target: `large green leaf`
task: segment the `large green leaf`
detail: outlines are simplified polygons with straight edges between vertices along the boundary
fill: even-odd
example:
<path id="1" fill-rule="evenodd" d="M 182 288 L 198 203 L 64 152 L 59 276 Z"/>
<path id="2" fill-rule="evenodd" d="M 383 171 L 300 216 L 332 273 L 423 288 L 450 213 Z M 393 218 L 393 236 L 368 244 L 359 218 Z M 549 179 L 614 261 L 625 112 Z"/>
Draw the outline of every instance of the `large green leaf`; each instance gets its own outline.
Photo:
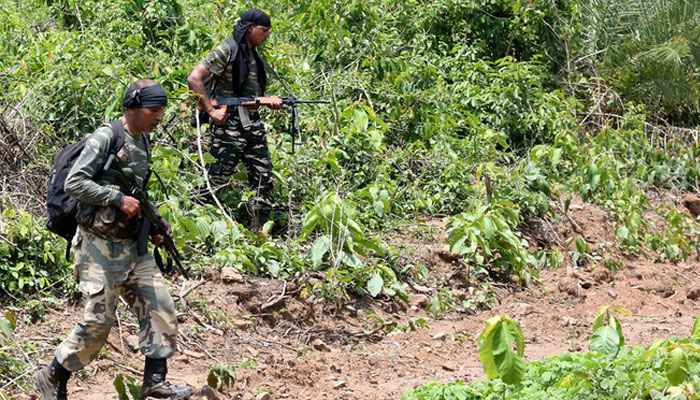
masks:
<path id="1" fill-rule="evenodd" d="M 523 376 L 526 368 L 524 360 L 517 354 L 511 350 L 510 345 L 515 340 L 516 332 L 509 322 L 505 321 L 494 330 L 493 334 L 492 351 L 494 355 L 494 361 L 499 375 L 504 382 L 508 384 L 515 384 L 519 383 Z"/>
<path id="2" fill-rule="evenodd" d="M 522 357 L 524 346 L 524 339 L 519 324 L 513 319 L 503 316 L 495 316 L 487 321 L 485 329 L 481 333 L 478 340 L 478 346 L 479 356 L 482 362 L 483 368 L 485 373 L 490 380 L 499 377 L 506 383 L 511 384 L 515 384 L 519 383 L 524 375 L 526 364 Z M 510 347 L 513 342 L 516 342 L 517 354 L 513 352 Z"/>
<path id="3" fill-rule="evenodd" d="M 482 220 L 482 229 L 485 235 L 488 240 L 493 240 L 494 238 L 495 226 L 492 221 L 488 216 L 484 216 Z"/>
<path id="4" fill-rule="evenodd" d="M 370 279 L 367 283 L 367 289 L 372 297 L 376 297 L 380 293 L 383 288 L 384 284 L 384 280 L 379 273 L 375 273 Z"/>
<path id="5" fill-rule="evenodd" d="M 312 262 L 315 268 L 320 264 L 324 256 L 328 251 L 330 247 L 330 241 L 328 237 L 324 235 L 317 238 L 314 242 L 312 246 L 310 251 L 312 256 Z"/>
<path id="6" fill-rule="evenodd" d="M 483 331 L 478 341 L 478 351 L 479 357 L 482 362 L 482 367 L 488 379 L 494 379 L 498 377 L 498 373 L 492 348 L 493 342 L 493 334 L 486 333 L 489 329 L 489 325 L 487 321 L 487 328 Z"/>
<path id="7" fill-rule="evenodd" d="M 689 370 L 688 361 L 683 348 L 677 347 L 668 352 L 665 362 L 665 366 L 666 374 L 670 384 L 673 386 L 679 386 L 686 379 Z"/>
<path id="8" fill-rule="evenodd" d="M 523 358 L 514 353 L 512 350 L 509 349 L 502 353 L 495 355 L 494 360 L 498 371 L 502 381 L 507 384 L 518 384 L 521 382 L 526 370 L 526 364 Z"/>
<path id="9" fill-rule="evenodd" d="M 591 340 L 590 346 L 590 350 L 593 351 L 605 354 L 615 354 L 618 350 L 620 346 L 620 338 L 616 329 L 612 326 L 606 325 L 595 331 Z"/>

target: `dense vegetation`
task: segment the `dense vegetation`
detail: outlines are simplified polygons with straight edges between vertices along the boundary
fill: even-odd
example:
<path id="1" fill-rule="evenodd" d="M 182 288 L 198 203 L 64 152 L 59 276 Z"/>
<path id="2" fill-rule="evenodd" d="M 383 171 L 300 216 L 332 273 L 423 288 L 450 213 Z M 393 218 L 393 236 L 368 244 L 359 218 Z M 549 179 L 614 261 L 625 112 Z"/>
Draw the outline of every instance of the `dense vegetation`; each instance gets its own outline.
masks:
<path id="1" fill-rule="evenodd" d="M 390 2 L 372 0 L 234 1 L 62 0 L 0 0 L 0 133 L 0 299 L 7 305 L 24 306 L 43 297 L 75 295 L 62 242 L 44 230 L 44 184 L 55 150 L 92 132 L 100 123 L 121 115 L 120 101 L 125 88 L 136 78 L 151 77 L 162 84 L 172 98 L 163 127 L 155 133 L 154 165 L 166 184 L 150 186 L 161 213 L 173 224 L 175 239 L 195 271 L 209 265 L 234 267 L 247 273 L 286 279 L 311 272 L 322 278 L 304 292 L 311 297 L 324 296 L 340 305 L 353 295 L 404 296 L 406 276 L 422 277 L 425 266 L 408 264 L 400 249 L 391 248 L 389 237 L 407 221 L 426 215 L 447 218 L 450 249 L 460 254 L 467 273 L 526 283 L 536 280 L 538 268 L 562 266 L 566 255 L 576 264 L 589 259 L 615 271 L 623 263 L 609 253 L 591 254 L 589 243 L 579 236 L 568 252 L 557 246 L 538 246 L 525 240 L 524 229 L 532 219 L 554 220 L 566 215 L 572 196 L 603 206 L 614 216 L 619 245 L 629 254 L 676 261 L 697 254 L 699 225 L 693 218 L 669 205 L 651 204 L 650 189 L 695 191 L 700 173 L 696 132 L 700 86 L 700 4 L 687 0 L 467 1 L 445 0 Z M 210 49 L 230 35 L 235 19 L 249 7 L 260 7 L 273 17 L 273 35 L 263 52 L 300 98 L 330 98 L 332 105 L 300 109 L 305 142 L 292 154 L 286 112 L 267 113 L 276 187 L 275 223 L 259 234 L 245 229 L 249 199 L 243 171 L 234 176 L 233 189 L 222 196 L 223 208 L 192 204 L 192 193 L 202 182 L 202 165 L 212 159 L 200 150 L 204 138 L 180 118 L 180 101 L 192 103 L 185 77 Z M 436 314 L 461 303 L 440 294 L 429 305 Z M 652 207 L 666 219 L 661 227 L 643 216 Z M 268 93 L 288 94 L 275 80 Z"/>

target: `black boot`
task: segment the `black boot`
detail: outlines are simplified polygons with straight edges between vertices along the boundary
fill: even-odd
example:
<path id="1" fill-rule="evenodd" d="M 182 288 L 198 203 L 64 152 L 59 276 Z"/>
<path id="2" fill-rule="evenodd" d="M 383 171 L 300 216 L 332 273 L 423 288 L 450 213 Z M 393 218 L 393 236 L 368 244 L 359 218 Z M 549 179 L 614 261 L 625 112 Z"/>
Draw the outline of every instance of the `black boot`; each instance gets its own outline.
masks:
<path id="1" fill-rule="evenodd" d="M 67 382 L 71 374 L 71 372 L 59 364 L 55 358 L 54 358 L 48 366 L 37 371 L 33 376 L 34 382 L 41 395 L 41 400 L 67 400 Z"/>
<path id="2" fill-rule="evenodd" d="M 163 399 L 180 400 L 189 398 L 194 392 L 193 388 L 186 386 L 175 386 L 165 380 L 167 372 L 167 359 L 154 359 L 147 357 L 144 372 L 144 379 L 140 394 L 140 399 L 144 400 L 148 397 Z"/>

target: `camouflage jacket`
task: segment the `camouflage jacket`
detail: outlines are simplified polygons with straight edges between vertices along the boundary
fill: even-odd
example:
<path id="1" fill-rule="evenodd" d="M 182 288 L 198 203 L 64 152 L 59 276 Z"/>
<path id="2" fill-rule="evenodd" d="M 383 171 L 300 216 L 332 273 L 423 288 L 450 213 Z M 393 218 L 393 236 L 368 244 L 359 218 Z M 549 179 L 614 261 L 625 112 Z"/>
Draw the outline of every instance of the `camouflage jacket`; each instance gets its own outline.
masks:
<path id="1" fill-rule="evenodd" d="M 83 229 L 109 239 L 133 239 L 138 230 L 138 220 L 134 218 L 127 220 L 125 215 L 119 208 L 125 195 L 112 177 L 99 174 L 109 155 L 110 140 L 114 140 L 110 125 L 104 125 L 99 128 L 89 137 L 85 147 L 76 161 L 67 178 L 64 186 L 65 192 L 79 201 L 78 209 L 76 218 Z M 140 186 L 148 173 L 150 148 L 147 134 L 134 135 L 125 129 L 125 136 L 124 145 L 118 152 L 115 161 L 125 173 L 130 174 Z"/>
<path id="2" fill-rule="evenodd" d="M 212 50 L 201 63 L 204 67 L 214 75 L 213 80 L 212 89 L 207 95 L 211 98 L 219 97 L 250 96 L 264 96 L 265 88 L 260 80 L 265 81 L 259 74 L 259 69 L 262 65 L 262 62 L 258 63 L 255 59 L 260 57 L 253 51 L 249 51 L 247 57 L 244 56 L 244 49 L 239 49 L 238 54 L 234 62 L 228 63 L 231 50 L 230 46 L 226 40 L 224 42 Z M 234 95 L 233 77 L 237 72 L 237 62 L 245 62 L 249 71 L 245 79 L 240 86 L 240 93 Z"/>

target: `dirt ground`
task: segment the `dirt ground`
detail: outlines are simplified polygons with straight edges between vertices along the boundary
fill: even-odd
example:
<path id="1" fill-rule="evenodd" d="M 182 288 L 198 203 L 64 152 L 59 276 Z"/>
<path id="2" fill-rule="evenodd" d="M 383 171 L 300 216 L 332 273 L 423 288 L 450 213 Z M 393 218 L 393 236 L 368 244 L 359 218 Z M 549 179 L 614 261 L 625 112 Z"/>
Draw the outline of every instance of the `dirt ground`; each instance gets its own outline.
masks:
<path id="1" fill-rule="evenodd" d="M 411 304 L 367 298 L 356 299 L 340 310 L 325 302 L 310 303 L 300 296 L 300 287 L 294 282 L 247 278 L 232 274 L 224 277 L 218 269 L 210 272 L 203 283 L 185 295 L 188 309 L 181 317 L 180 353 L 169 363 L 169 381 L 202 389 L 211 366 L 217 362 L 236 366 L 237 379 L 234 385 L 220 390 L 219 399 L 398 399 L 405 391 L 423 383 L 484 380 L 475 342 L 487 319 L 502 313 L 520 322 L 526 339 L 525 358 L 531 361 L 568 352 L 587 351 L 592 321 L 600 306 L 613 305 L 631 312 L 631 316 L 619 315 L 627 345 L 647 345 L 657 339 L 673 335 L 687 337 L 699 310 L 700 274 L 696 258 L 680 264 L 662 263 L 625 256 L 614 245 L 614 223 L 599 208 L 574 200 L 568 214 L 551 223 L 533 223 L 524 231 L 532 244 L 544 242 L 559 247 L 568 261 L 566 239 L 580 234 L 590 245 L 593 254 L 578 267 L 567 261 L 563 268 L 541 270 L 539 284 L 524 288 L 514 284 L 494 284 L 491 291 L 500 299 L 487 309 L 458 313 L 451 310 L 435 320 L 424 308 L 435 291 L 417 283 L 407 287 Z M 129 314 L 121 310 L 121 331 L 116 325 L 100 358 L 69 382 L 69 398 L 92 400 L 117 398 L 112 382 L 118 373 L 140 379 L 143 357 L 135 350 L 137 327 Z M 431 278 L 447 281 L 455 298 L 468 299 L 477 295 L 472 278 L 465 278 L 458 260 L 446 251 L 443 221 L 433 220 L 412 225 L 396 235 L 395 247 L 403 250 L 407 262 L 425 264 L 431 271 Z M 28 355 L 36 364 L 49 362 L 54 349 L 81 315 L 80 305 L 66 310 L 52 310 L 35 325 L 21 326 L 16 333 L 20 340 L 38 344 L 37 353 Z M 622 261 L 616 275 L 601 265 L 604 258 L 615 258 Z M 182 293 L 196 285 L 197 281 L 173 282 L 173 294 Z M 37 398 L 11 390 L 9 394 L 21 400 Z M 678 202 L 677 198 L 665 198 L 658 201 Z M 646 217 L 661 221 L 651 213 Z M 201 395 L 192 398 L 218 398 Z"/>

